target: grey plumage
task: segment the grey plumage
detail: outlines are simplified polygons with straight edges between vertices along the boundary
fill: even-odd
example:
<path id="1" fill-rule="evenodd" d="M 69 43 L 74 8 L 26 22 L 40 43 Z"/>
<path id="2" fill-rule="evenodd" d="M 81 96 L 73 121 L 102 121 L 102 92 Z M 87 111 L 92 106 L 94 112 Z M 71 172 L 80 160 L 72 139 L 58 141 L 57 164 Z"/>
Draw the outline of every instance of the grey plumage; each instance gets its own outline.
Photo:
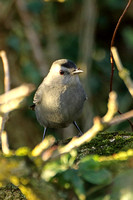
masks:
<path id="1" fill-rule="evenodd" d="M 67 127 L 67 126 L 78 118 L 82 110 L 84 102 L 86 99 L 86 95 L 82 86 L 79 79 L 78 74 L 84 71 L 77 69 L 76 65 L 71 61 L 66 59 L 60 59 L 62 60 L 58 60 L 53 63 L 47 76 L 46 76 L 41 84 L 37 90 L 35 94 L 33 103 L 35 104 L 35 111 L 37 119 L 41 125 L 45 127 L 56 128 L 62 128 Z"/>

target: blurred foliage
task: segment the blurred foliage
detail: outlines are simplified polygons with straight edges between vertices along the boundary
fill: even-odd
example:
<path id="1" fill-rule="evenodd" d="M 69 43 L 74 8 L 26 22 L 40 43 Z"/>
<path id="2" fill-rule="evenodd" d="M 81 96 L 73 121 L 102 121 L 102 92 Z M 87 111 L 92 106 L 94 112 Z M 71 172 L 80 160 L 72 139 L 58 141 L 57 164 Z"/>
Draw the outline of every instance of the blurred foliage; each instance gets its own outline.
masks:
<path id="1" fill-rule="evenodd" d="M 45 163 L 42 160 L 41 156 L 33 157 L 31 150 L 26 147 L 19 148 L 15 151 L 10 151 L 10 154 L 7 156 L 0 154 L 0 185 L 2 188 L 9 183 L 11 183 L 17 186 L 25 196 L 27 200 L 45 200 L 49 199 L 56 200 L 67 200 L 71 199 L 84 200 L 90 199 L 95 200 L 99 199 L 120 200 L 127 197 L 128 200 L 131 200 L 133 195 L 132 185 L 133 163 L 133 150 L 129 148 L 131 148 L 133 144 L 132 142 L 133 138 L 133 133 L 129 133 L 121 132 L 120 134 L 115 132 L 113 133 L 107 132 L 105 133 L 101 133 L 88 144 L 84 145 L 76 150 L 72 150 L 71 152 L 54 159 Z M 108 157 L 105 150 L 101 151 L 101 147 L 99 137 L 102 137 L 104 135 L 102 143 L 108 143 L 104 148 L 108 149 Z M 121 152 L 117 153 L 119 151 L 113 148 L 115 142 Z M 109 152 L 108 145 L 112 146 L 112 151 Z M 115 138 L 121 138 L 121 143 Z M 101 152 L 100 156 L 95 153 L 102 151 Z M 126 147 L 122 144 L 127 143 Z"/>

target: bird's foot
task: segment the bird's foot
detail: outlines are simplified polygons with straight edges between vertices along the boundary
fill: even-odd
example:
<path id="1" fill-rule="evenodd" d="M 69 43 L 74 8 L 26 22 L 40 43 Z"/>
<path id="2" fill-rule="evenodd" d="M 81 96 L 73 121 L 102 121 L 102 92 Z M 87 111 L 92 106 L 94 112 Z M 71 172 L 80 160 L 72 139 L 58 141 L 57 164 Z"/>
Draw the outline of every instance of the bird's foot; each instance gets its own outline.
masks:
<path id="1" fill-rule="evenodd" d="M 73 123 L 78 130 L 79 132 L 78 137 L 82 136 L 83 134 L 83 133 L 78 126 L 76 122 L 77 121 L 73 121 Z"/>
<path id="2" fill-rule="evenodd" d="M 45 126 L 44 129 L 42 141 L 44 140 L 46 131 L 47 128 Z"/>

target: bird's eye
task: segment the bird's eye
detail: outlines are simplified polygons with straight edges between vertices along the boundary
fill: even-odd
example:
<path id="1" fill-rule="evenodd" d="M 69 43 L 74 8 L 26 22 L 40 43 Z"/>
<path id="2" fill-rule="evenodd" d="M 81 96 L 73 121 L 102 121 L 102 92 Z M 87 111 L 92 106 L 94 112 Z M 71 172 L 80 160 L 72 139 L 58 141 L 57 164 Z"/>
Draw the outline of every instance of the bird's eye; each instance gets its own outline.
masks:
<path id="1" fill-rule="evenodd" d="M 61 75 L 65 74 L 64 73 L 63 69 L 62 71 L 61 69 L 59 73 L 61 74 L 59 75 Z"/>

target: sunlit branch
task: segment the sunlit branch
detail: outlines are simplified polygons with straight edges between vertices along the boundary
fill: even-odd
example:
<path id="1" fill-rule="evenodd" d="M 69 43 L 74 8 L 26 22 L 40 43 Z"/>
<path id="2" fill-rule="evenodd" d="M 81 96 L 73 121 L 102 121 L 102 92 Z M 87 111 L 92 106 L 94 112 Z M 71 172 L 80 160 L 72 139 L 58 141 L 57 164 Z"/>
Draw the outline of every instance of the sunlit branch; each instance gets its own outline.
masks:
<path id="1" fill-rule="evenodd" d="M 16 88 L 9 91 L 8 93 L 0 95 L 0 113 L 1 115 L 5 113 L 9 112 L 19 107 L 21 102 L 22 102 L 22 100 L 32 92 L 35 88 L 33 84 L 24 84 Z M 7 101 L 4 103 L 5 98 Z"/>
<path id="2" fill-rule="evenodd" d="M 0 56 L 2 60 L 3 64 L 4 78 L 4 92 L 7 93 L 10 89 L 10 80 L 9 67 L 7 58 L 6 53 L 5 51 L 0 51 Z M 7 112 L 2 116 L 0 116 L 0 135 L 1 137 L 4 129 L 4 127 L 6 122 L 8 118 L 8 112 Z M 4 143 L 2 144 L 2 148 L 3 152 L 7 152 L 9 151 L 8 149 L 8 141 L 7 134 L 5 138 L 4 136 Z M 7 100 L 6 97 L 4 102 L 7 103 Z M 1 142 L 3 142 L 2 137 L 1 138 Z M 5 145 L 6 143 L 7 145 Z M 4 135 L 5 137 L 5 134 Z"/>
<path id="3" fill-rule="evenodd" d="M 6 122 L 8 119 L 8 113 L 13 110 L 19 107 L 23 99 L 27 96 L 35 89 L 33 84 L 24 84 L 17 88 L 10 90 L 10 81 L 9 68 L 8 61 L 6 55 L 7 54 L 3 51 L 1 51 L 0 53 L 1 59 L 2 57 L 4 75 L 4 94 L 0 95 L 0 133 L 2 146 L 2 150 L 4 153 L 8 153 L 9 152 L 7 136 L 6 132 L 4 131 L 4 127 Z"/>
<path id="4" fill-rule="evenodd" d="M 2 131 L 1 137 L 2 151 L 4 154 L 8 154 L 9 152 L 9 148 L 7 135 L 6 131 Z"/>
<path id="5" fill-rule="evenodd" d="M 55 140 L 56 139 L 52 136 L 49 136 L 44 139 L 46 140 L 44 140 L 39 144 L 32 150 L 32 156 L 38 156 L 39 155 L 45 150 L 54 144 Z"/>
<path id="6" fill-rule="evenodd" d="M 124 82 L 127 87 L 129 91 L 133 98 L 133 82 L 130 77 L 130 72 L 125 68 L 123 66 L 121 61 L 117 50 L 116 47 L 112 47 L 111 49 L 113 56 L 114 59 L 118 70 L 119 71 L 119 75 Z"/>
<path id="7" fill-rule="evenodd" d="M 109 122 L 110 127 L 111 125 L 120 123 L 133 117 L 133 110 L 130 111 L 115 117 L 110 121 Z"/>
<path id="8" fill-rule="evenodd" d="M 111 41 L 110 50 L 113 45 L 114 47 L 114 43 L 117 31 L 121 22 L 129 7 L 132 1 L 133 0 L 129 0 L 123 12 L 119 18 L 118 22 L 117 23 L 114 31 L 113 34 Z M 112 52 L 110 52 L 110 58 L 111 66 L 111 70 L 110 85 L 110 92 L 112 91 L 113 79 L 114 73 L 115 67 L 114 69 L 114 64 L 113 59 Z"/>

